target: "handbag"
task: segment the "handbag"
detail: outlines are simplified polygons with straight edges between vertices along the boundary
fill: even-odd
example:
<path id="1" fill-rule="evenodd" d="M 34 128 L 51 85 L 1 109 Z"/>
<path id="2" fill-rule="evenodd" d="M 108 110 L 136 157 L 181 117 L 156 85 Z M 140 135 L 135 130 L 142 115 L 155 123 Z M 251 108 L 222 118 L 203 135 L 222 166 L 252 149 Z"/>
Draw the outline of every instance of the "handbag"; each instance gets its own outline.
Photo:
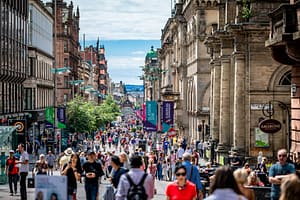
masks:
<path id="1" fill-rule="evenodd" d="M 112 185 L 108 185 L 107 187 L 106 185 L 106 190 L 103 196 L 103 199 L 106 200 L 114 200 L 115 198 L 114 190 Z"/>

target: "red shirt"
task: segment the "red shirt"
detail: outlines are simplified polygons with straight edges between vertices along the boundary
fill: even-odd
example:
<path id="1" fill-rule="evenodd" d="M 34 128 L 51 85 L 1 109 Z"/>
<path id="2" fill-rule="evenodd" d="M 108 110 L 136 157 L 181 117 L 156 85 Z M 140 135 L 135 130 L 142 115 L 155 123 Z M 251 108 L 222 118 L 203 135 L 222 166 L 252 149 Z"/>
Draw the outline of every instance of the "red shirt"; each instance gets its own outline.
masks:
<path id="1" fill-rule="evenodd" d="M 7 169 L 8 169 L 8 173 L 12 175 L 18 174 L 18 169 L 16 165 L 16 158 L 12 158 L 8 157 L 6 163 Z M 13 166 L 12 170 L 9 170 L 10 169 L 10 165 L 14 165 Z"/>
<path id="2" fill-rule="evenodd" d="M 197 193 L 196 189 L 196 185 L 189 181 L 187 181 L 185 187 L 182 189 L 179 188 L 176 182 L 171 183 L 167 186 L 166 190 L 166 194 L 170 199 L 171 200 L 192 200 L 195 196 L 196 198 Z"/>

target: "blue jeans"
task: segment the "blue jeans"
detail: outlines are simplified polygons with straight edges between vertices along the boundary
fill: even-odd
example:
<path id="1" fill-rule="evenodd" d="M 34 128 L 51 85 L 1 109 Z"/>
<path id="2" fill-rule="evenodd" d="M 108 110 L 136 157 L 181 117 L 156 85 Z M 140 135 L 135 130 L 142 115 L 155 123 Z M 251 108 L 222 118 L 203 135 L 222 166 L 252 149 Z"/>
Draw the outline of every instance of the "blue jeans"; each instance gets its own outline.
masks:
<path id="1" fill-rule="evenodd" d="M 86 199 L 87 200 L 96 200 L 98 191 L 98 183 L 95 183 L 85 182 Z"/>

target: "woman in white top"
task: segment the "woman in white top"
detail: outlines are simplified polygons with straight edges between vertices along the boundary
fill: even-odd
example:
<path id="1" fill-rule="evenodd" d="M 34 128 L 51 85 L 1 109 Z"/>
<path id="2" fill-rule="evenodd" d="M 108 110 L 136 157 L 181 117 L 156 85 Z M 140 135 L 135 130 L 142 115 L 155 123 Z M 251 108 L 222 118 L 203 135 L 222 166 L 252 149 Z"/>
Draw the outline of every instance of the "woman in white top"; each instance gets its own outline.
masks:
<path id="1" fill-rule="evenodd" d="M 217 169 L 210 188 L 210 193 L 209 197 L 205 198 L 205 200 L 247 200 L 242 194 L 242 193 L 239 188 L 238 184 L 237 184 L 233 175 L 233 172 L 231 168 L 227 166 L 224 166 Z"/>

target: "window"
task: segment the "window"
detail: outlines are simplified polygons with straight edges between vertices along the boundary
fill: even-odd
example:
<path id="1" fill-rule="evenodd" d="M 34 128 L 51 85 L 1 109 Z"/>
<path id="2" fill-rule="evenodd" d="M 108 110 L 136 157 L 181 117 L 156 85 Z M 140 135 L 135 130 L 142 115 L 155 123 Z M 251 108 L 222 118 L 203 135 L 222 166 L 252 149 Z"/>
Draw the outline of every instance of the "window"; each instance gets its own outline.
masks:
<path id="1" fill-rule="evenodd" d="M 66 105 L 68 101 L 68 94 L 64 94 L 63 98 L 64 96 L 64 105 Z"/>
<path id="2" fill-rule="evenodd" d="M 69 82 L 68 76 L 64 76 L 64 88 L 68 88 L 68 80 Z"/>
<path id="3" fill-rule="evenodd" d="M 31 110 L 32 108 L 32 99 L 33 101 L 32 94 L 32 89 L 30 88 L 24 88 L 25 96 L 25 110 Z"/>
<path id="4" fill-rule="evenodd" d="M 285 73 L 281 78 L 279 82 L 279 85 L 283 85 L 287 86 L 291 85 L 291 71 L 289 71 Z"/>
<path id="5" fill-rule="evenodd" d="M 67 53 L 68 51 L 68 41 L 64 41 L 64 53 Z"/>
<path id="6" fill-rule="evenodd" d="M 64 67 L 67 67 L 68 65 L 68 59 L 66 58 L 64 58 Z"/>

